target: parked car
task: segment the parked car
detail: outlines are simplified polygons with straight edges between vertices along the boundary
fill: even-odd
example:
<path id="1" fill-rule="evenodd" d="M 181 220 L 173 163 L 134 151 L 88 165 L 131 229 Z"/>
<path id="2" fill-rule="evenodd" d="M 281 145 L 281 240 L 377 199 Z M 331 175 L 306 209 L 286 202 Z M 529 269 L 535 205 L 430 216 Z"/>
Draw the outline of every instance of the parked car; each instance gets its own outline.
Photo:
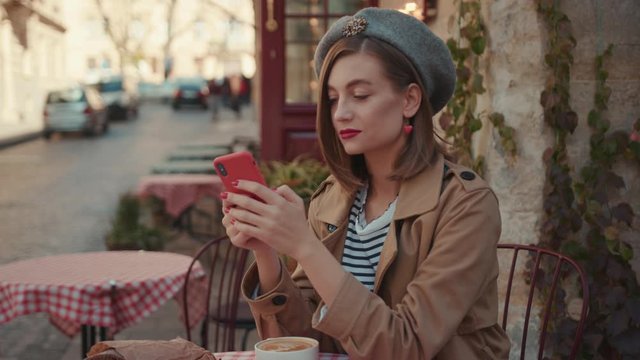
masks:
<path id="1" fill-rule="evenodd" d="M 201 81 L 176 81 L 176 87 L 173 98 L 172 105 L 174 110 L 180 109 L 184 105 L 194 105 L 199 106 L 203 109 L 208 109 L 208 100 L 209 90 L 206 82 L 203 80 Z"/>
<path id="2" fill-rule="evenodd" d="M 138 85 L 138 91 L 140 102 L 152 102 L 169 103 L 172 99 L 173 95 L 175 91 L 175 82 L 168 80 L 161 83 L 147 82 L 140 82 Z"/>
<path id="3" fill-rule="evenodd" d="M 91 87 L 81 87 L 79 86 L 48 92 L 43 117 L 44 123 L 43 136 L 48 140 L 54 132 L 71 132 L 82 131 L 88 136 L 102 134 L 107 132 L 109 128 L 109 121 L 105 104 L 98 91 Z"/>
<path id="4" fill-rule="evenodd" d="M 139 99 L 137 89 L 135 91 L 133 86 L 126 86 L 125 82 L 121 76 L 114 77 L 101 80 L 98 84 L 98 88 L 107 106 L 110 119 L 120 119 L 127 120 L 130 116 L 137 117 L 139 110 Z"/>

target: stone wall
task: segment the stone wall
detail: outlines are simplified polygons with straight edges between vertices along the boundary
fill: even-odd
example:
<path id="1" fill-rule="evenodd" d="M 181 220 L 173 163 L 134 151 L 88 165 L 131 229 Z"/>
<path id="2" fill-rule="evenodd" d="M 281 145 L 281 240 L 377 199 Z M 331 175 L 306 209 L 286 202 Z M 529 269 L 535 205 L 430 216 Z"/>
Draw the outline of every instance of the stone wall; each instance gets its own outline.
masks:
<path id="1" fill-rule="evenodd" d="M 518 160 L 511 164 L 504 156 L 497 132 L 488 124 L 476 135 L 474 148 L 487 159 L 487 179 L 499 196 L 503 221 L 502 242 L 525 243 L 537 243 L 542 216 L 542 194 L 545 177 L 542 153 L 553 142 L 553 134 L 544 123 L 539 99 L 549 72 L 544 63 L 547 38 L 547 29 L 537 13 L 535 1 L 524 0 L 482 0 L 483 13 L 488 30 L 488 47 L 484 58 L 486 95 L 479 105 L 481 110 L 501 112 L 505 117 L 507 124 L 515 128 L 518 151 Z M 587 115 L 592 108 L 595 85 L 594 63 L 596 55 L 610 44 L 614 44 L 613 57 L 606 67 L 610 74 L 607 84 L 612 90 L 607 116 L 611 122 L 612 128 L 630 130 L 634 121 L 640 117 L 640 23 L 640 2 L 633 0 L 615 0 L 615 6 L 604 0 L 563 0 L 558 2 L 561 8 L 571 19 L 577 46 L 574 51 L 575 62 L 571 74 L 571 105 L 581 119 L 575 133 L 569 137 L 568 150 L 574 172 L 578 172 L 588 159 L 590 130 L 586 124 Z M 630 202 L 636 213 L 640 214 L 640 184 L 637 164 L 621 163 L 618 170 L 625 178 L 627 189 L 623 196 Z M 457 9 L 451 2 L 438 2 L 438 18 L 428 24 L 441 37 L 447 40 L 455 29 L 451 17 Z M 632 241 L 636 253 L 640 254 L 640 240 L 637 233 L 627 235 Z M 640 271 L 640 255 L 634 264 L 636 272 Z"/>
<path id="2" fill-rule="evenodd" d="M 518 157 L 514 164 L 507 161 L 501 148 L 498 133 L 488 123 L 476 136 L 474 146 L 478 154 L 485 155 L 487 162 L 487 172 L 485 176 L 497 194 L 500 201 L 503 229 L 501 242 L 530 244 L 538 243 L 543 216 L 542 201 L 545 171 L 542 155 L 545 149 L 553 143 L 553 132 L 544 124 L 543 111 L 539 99 L 549 72 L 544 63 L 547 38 L 546 27 L 536 10 L 536 2 L 529 0 L 482 0 L 483 13 L 488 32 L 488 48 L 484 59 L 486 96 L 479 104 L 481 110 L 500 112 L 505 116 L 506 123 L 515 128 Z M 588 113 L 592 108 L 595 89 L 595 57 L 610 44 L 614 45 L 612 60 L 605 66 L 610 75 L 607 83 L 612 89 L 607 116 L 612 125 L 612 130 L 621 129 L 630 130 L 634 121 L 640 117 L 640 15 L 640 3 L 636 0 L 559 0 L 560 9 L 570 17 L 577 46 L 573 53 L 575 60 L 571 75 L 571 105 L 579 117 L 579 126 L 569 139 L 568 149 L 574 175 L 588 161 L 590 130 L 586 121 Z M 638 164 L 622 163 L 617 165 L 617 172 L 624 176 L 627 188 L 622 197 L 631 204 L 636 214 L 640 214 L 640 173 Z M 429 24 L 436 33 L 445 39 L 449 38 L 454 28 L 450 18 L 456 9 L 452 3 L 440 1 L 437 19 Z M 525 293 L 515 297 L 507 330 L 513 339 L 519 339 L 523 309 L 526 302 Z M 633 264 L 636 274 L 640 273 L 640 221 L 636 220 L 635 231 L 623 235 L 633 246 L 635 255 Z M 501 255 L 500 264 L 504 271 L 509 265 L 509 259 Z M 527 352 L 534 356 L 536 341 L 528 343 Z M 519 344 L 514 342 L 512 356 L 518 353 Z M 504 279 L 500 278 L 500 287 L 504 288 Z M 531 331 L 539 325 L 534 323 Z"/>
<path id="3" fill-rule="evenodd" d="M 593 108 L 593 99 L 595 88 L 594 60 L 596 55 L 602 52 L 611 43 L 614 47 L 611 59 L 604 67 L 609 73 L 607 84 L 612 90 L 608 106 L 609 111 L 605 115 L 611 122 L 611 131 L 621 129 L 629 131 L 634 121 L 640 118 L 640 3 L 636 0 L 593 0 L 589 1 L 577 0 L 562 0 L 561 9 L 571 18 L 574 35 L 577 41 L 577 45 L 574 51 L 574 63 L 571 76 L 571 106 L 578 114 L 580 121 L 574 135 L 569 138 L 568 147 L 569 153 L 576 171 L 581 168 L 589 156 L 589 142 L 590 130 L 586 122 L 589 111 Z M 626 189 L 621 196 L 633 207 L 635 214 L 640 214 L 640 170 L 637 163 L 621 162 L 616 167 L 616 172 L 625 178 Z M 635 256 L 632 264 L 636 273 L 640 273 L 640 222 L 636 216 L 635 231 L 624 234 L 633 247 Z"/>

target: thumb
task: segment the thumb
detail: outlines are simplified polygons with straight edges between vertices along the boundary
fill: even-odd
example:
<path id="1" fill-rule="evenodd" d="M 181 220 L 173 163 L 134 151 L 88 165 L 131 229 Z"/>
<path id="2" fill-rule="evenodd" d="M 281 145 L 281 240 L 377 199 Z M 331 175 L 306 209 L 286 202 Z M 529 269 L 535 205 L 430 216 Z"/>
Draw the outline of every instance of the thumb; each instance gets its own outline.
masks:
<path id="1" fill-rule="evenodd" d="M 292 202 L 298 202 L 302 199 L 288 186 L 286 185 L 282 185 L 275 189 L 278 194 L 285 198 L 287 201 Z"/>

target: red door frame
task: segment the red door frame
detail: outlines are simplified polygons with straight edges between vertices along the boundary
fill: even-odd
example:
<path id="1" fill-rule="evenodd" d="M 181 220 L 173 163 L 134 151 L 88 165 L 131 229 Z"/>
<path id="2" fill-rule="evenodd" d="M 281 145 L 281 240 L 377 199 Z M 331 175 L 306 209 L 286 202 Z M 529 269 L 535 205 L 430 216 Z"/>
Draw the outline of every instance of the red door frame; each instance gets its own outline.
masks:
<path id="1" fill-rule="evenodd" d="M 316 104 L 285 104 L 285 31 L 284 27 L 285 13 L 285 0 L 273 0 L 273 11 L 267 7 L 270 0 L 258 0 L 256 9 L 258 13 L 257 36 L 258 47 L 257 52 L 260 77 L 260 91 L 259 112 L 261 127 L 261 160 L 290 160 L 296 156 L 305 153 L 320 157 L 315 131 Z M 270 15 L 277 24 L 275 31 L 268 31 L 266 24 Z M 370 6 L 378 6 L 378 0 L 369 0 Z"/>

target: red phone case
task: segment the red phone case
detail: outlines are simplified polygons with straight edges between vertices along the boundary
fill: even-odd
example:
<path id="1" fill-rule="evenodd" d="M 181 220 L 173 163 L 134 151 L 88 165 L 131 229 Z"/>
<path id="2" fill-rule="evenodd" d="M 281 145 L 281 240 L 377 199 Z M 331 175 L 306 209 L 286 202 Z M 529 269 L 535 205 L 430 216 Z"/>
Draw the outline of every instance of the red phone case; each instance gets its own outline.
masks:
<path id="1" fill-rule="evenodd" d="M 266 183 L 253 156 L 249 152 L 243 151 L 220 156 L 214 159 L 213 164 L 215 169 L 222 181 L 227 191 L 237 193 L 253 196 L 252 194 L 239 190 L 232 185 L 232 182 L 238 180 L 248 180 L 257 182 L 266 186 Z"/>

